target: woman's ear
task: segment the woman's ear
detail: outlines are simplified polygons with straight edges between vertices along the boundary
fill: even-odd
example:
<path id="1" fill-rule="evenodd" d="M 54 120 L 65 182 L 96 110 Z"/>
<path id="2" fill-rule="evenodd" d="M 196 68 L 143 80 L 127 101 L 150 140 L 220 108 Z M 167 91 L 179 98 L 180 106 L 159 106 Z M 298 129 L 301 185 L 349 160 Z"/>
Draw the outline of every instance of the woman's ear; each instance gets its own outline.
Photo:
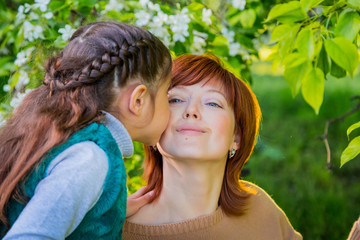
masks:
<path id="1" fill-rule="evenodd" d="M 141 113 L 144 108 L 144 106 L 146 101 L 145 97 L 146 98 L 148 94 L 148 90 L 146 86 L 142 84 L 141 84 L 134 88 L 134 89 L 131 93 L 130 97 L 129 106 L 128 106 L 131 113 L 132 113 L 137 116 L 141 115 Z"/>
<path id="2" fill-rule="evenodd" d="M 240 147 L 240 136 L 241 135 L 237 134 L 235 135 L 234 136 L 234 141 L 231 148 L 232 149 L 238 150 Z"/>

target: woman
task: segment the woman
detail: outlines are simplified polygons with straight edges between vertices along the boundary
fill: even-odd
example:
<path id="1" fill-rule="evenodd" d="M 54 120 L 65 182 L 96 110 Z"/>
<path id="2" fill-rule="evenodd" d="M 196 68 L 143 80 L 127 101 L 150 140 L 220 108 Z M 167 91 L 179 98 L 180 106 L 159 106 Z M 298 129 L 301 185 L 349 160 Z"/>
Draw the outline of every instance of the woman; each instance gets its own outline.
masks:
<path id="1" fill-rule="evenodd" d="M 147 191 L 153 191 L 152 201 L 143 207 L 125 222 L 123 230 L 123 239 L 262 239 L 302 239 L 301 235 L 294 230 L 284 213 L 262 189 L 251 183 L 239 180 L 241 171 L 252 152 L 258 131 L 261 113 L 256 98 L 250 89 L 241 81 L 222 67 L 218 59 L 212 56 L 184 55 L 173 61 L 172 84 L 169 93 L 170 121 L 156 148 L 148 148 L 145 164 L 145 175 L 148 182 Z"/>

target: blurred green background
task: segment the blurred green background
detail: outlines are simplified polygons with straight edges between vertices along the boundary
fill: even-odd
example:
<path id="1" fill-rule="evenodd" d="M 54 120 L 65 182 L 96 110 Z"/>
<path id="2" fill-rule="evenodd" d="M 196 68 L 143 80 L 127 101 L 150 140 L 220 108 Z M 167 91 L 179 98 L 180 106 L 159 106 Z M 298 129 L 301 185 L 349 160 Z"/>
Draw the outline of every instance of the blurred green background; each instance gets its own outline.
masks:
<path id="1" fill-rule="evenodd" d="M 299 95 L 293 100 L 290 90 L 282 76 L 271 75 L 269 63 L 254 63 L 252 70 L 254 80 L 252 88 L 256 95 L 262 110 L 263 118 L 259 139 L 252 156 L 244 168 L 250 172 L 244 178 L 253 182 L 265 189 L 285 212 L 295 229 L 303 235 L 304 239 L 346 239 L 351 229 L 353 223 L 360 215 L 360 156 L 339 169 L 341 153 L 348 143 L 346 132 L 347 127 L 360 119 L 360 111 L 341 121 L 337 122 L 329 127 L 328 138 L 332 155 L 332 171 L 328 170 L 326 164 L 326 150 L 323 141 L 318 139 L 317 136 L 323 135 L 326 121 L 344 114 L 355 106 L 355 101 L 350 101 L 350 97 L 360 93 L 360 75 L 353 78 L 336 79 L 329 77 L 326 82 L 324 102 L 317 117 Z"/>

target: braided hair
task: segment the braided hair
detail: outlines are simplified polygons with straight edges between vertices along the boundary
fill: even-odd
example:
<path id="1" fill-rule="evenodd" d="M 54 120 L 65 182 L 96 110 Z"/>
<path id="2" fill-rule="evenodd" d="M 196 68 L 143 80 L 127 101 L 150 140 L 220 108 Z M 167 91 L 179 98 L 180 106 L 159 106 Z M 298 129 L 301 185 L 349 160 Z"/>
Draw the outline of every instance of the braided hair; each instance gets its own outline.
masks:
<path id="1" fill-rule="evenodd" d="M 151 90 L 155 91 L 171 72 L 171 56 L 164 44 L 149 32 L 143 29 L 122 23 L 114 22 L 99 22 L 89 24 L 78 29 L 73 35 L 66 47 L 56 56 L 49 58 L 46 64 L 43 85 L 31 91 L 0 131 L 0 222 L 10 228 L 6 211 L 10 198 L 22 202 L 27 201 L 26 195 L 20 185 L 39 163 L 42 156 L 53 147 L 63 143 L 75 132 L 91 123 L 100 121 L 104 116 L 102 110 L 108 111 L 116 96 L 115 88 L 121 88 L 134 78 L 139 79 Z"/>
<path id="2" fill-rule="evenodd" d="M 114 69 L 118 70 L 116 78 L 116 86 L 124 86 L 129 78 L 139 75 L 144 81 L 144 83 L 151 86 L 159 78 L 156 78 L 165 65 L 167 70 L 162 73 L 169 74 L 171 66 L 170 56 L 168 50 L 157 38 L 147 31 L 127 24 L 114 22 L 101 22 L 91 24 L 77 30 L 73 35 L 65 49 L 56 57 L 49 59 L 46 68 L 46 72 L 44 82 L 53 91 L 75 88 L 84 85 L 93 84 L 102 81 L 109 81 L 102 76 L 111 73 L 112 75 Z"/>

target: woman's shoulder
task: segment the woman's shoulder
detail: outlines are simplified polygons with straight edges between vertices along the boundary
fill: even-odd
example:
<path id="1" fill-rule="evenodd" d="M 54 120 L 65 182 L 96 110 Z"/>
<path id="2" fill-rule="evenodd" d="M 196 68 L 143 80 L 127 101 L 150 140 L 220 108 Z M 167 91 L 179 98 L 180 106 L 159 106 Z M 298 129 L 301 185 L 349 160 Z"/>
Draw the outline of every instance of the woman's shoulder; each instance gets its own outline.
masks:
<path id="1" fill-rule="evenodd" d="M 301 235 L 295 231 L 286 215 L 283 210 L 279 207 L 268 193 L 263 189 L 259 186 L 255 184 L 248 181 L 240 180 L 240 184 L 251 193 L 247 210 L 244 217 L 251 221 L 256 221 L 256 226 L 267 226 L 264 228 L 268 228 L 271 226 L 272 230 L 278 229 L 284 239 L 302 239 Z"/>
<path id="2" fill-rule="evenodd" d="M 283 211 L 280 208 L 266 191 L 259 186 L 251 182 L 243 180 L 240 180 L 240 184 L 250 193 L 249 206 L 249 210 L 253 213 L 260 213 L 265 214 L 263 213 L 274 214 L 278 214 Z"/>

